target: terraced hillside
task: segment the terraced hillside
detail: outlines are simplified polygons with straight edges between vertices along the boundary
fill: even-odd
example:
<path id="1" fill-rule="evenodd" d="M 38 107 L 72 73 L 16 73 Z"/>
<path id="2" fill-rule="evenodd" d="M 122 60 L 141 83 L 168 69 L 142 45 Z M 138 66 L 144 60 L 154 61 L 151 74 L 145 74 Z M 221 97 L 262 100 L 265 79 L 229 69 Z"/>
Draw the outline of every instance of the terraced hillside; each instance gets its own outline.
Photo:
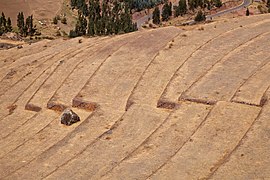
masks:
<path id="1" fill-rule="evenodd" d="M 168 27 L 142 31 L 119 36 L 84 39 L 79 44 L 78 39 L 45 41 L 15 49 L 0 51 L 0 179 L 124 179 L 270 179 L 270 120 L 269 88 L 270 84 L 270 15 L 263 15 L 235 19 L 225 22 L 217 22 L 205 25 L 201 28 L 188 31 L 177 27 Z M 71 107 L 81 118 L 80 122 L 68 127 L 60 124 L 61 111 Z"/>

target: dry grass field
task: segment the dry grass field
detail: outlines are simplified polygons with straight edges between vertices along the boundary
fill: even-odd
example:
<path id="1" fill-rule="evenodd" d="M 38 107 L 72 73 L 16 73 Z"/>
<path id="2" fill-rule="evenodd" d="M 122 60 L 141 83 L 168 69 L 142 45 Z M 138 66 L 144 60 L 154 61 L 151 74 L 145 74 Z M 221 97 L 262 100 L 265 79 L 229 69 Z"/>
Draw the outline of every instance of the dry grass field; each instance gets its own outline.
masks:
<path id="1" fill-rule="evenodd" d="M 270 106 L 269 101 L 270 87 L 270 14 L 238 18 L 203 25 L 199 28 L 185 30 L 181 27 L 167 27 L 141 31 L 123 35 L 109 37 L 46 40 L 30 45 L 24 45 L 22 49 L 15 48 L 0 51 L 0 179 L 106 179 L 110 180 L 147 179 L 177 180 L 182 179 L 270 179 Z M 80 122 L 67 127 L 60 123 L 61 112 L 66 108 L 72 108 L 81 118 Z"/>
<path id="2" fill-rule="evenodd" d="M 48 0 L 44 1 L 36 0 L 4 0 L 4 1 L 0 3 L 0 11 L 4 12 L 6 16 L 11 17 L 13 23 L 16 24 L 17 16 L 18 12 L 24 12 L 25 16 L 28 16 L 32 14 L 34 15 L 35 19 L 40 20 L 46 19 L 50 19 L 51 20 L 61 9 L 62 4 L 63 0 Z"/>

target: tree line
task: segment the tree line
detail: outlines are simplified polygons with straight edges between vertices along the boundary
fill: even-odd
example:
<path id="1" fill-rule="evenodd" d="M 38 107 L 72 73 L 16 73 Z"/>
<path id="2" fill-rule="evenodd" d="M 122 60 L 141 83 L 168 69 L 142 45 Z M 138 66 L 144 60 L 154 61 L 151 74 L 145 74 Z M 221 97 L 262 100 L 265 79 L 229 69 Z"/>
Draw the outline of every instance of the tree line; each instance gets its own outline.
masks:
<path id="1" fill-rule="evenodd" d="M 145 9 L 149 9 L 154 7 L 160 4 L 164 3 L 164 0 L 122 0 L 117 2 L 123 2 L 129 6 L 131 10 L 136 11 L 140 11 Z M 81 9 L 84 13 L 85 16 L 87 11 L 87 7 L 85 1 L 86 0 L 71 0 L 71 6 L 74 10 L 76 8 Z"/>
<path id="2" fill-rule="evenodd" d="M 0 36 L 4 33 L 11 32 L 12 30 L 12 26 L 10 17 L 9 16 L 6 20 L 5 14 L 2 12 L 0 16 Z"/>
<path id="3" fill-rule="evenodd" d="M 172 5 L 171 1 L 169 4 L 167 0 L 166 0 L 165 3 L 162 8 L 162 12 L 160 14 L 160 10 L 159 7 L 155 7 L 154 11 L 153 12 L 153 23 L 156 24 L 160 24 L 161 20 L 164 21 L 168 21 L 170 17 L 171 15 L 172 17 Z M 160 20 L 160 16 L 161 14 L 161 18 Z"/>
<path id="4" fill-rule="evenodd" d="M 24 16 L 23 12 L 19 12 L 19 13 L 17 16 L 17 24 L 18 30 L 20 35 L 25 36 L 25 37 L 29 35 L 32 36 L 36 32 L 36 28 L 33 23 L 33 15 L 29 16 L 25 19 L 24 20 Z M 9 17 L 6 19 L 5 15 L 2 11 L 2 13 L 0 16 L 0 36 L 5 33 L 14 31 L 13 30 L 12 23 L 10 17 Z"/>
<path id="5" fill-rule="evenodd" d="M 173 7 L 174 11 L 174 16 L 176 17 L 185 15 L 185 14 L 189 11 L 187 10 L 193 11 L 198 8 L 203 9 L 207 8 L 209 10 L 213 8 L 214 7 L 218 7 L 218 8 L 222 6 L 222 4 L 221 0 L 188 0 L 189 9 L 188 10 L 187 6 L 186 0 L 179 0 L 178 5 Z M 168 3 L 167 0 L 166 0 L 161 13 L 158 7 L 155 8 L 153 12 L 153 23 L 156 24 L 160 24 L 161 20 L 164 21 L 168 21 L 170 16 L 172 16 L 172 10 L 171 3 Z M 205 14 L 201 11 L 203 10 L 199 10 L 195 18 L 195 21 L 201 21 L 205 20 Z M 160 20 L 160 16 L 161 14 L 161 18 Z"/>
<path id="6" fill-rule="evenodd" d="M 33 15 L 28 16 L 25 20 L 24 17 L 24 16 L 23 12 L 19 12 L 19 14 L 17 16 L 17 25 L 19 32 L 22 36 L 29 36 L 27 35 L 33 36 L 36 31 L 36 26 L 34 26 L 33 21 Z"/>
<path id="7" fill-rule="evenodd" d="M 125 2 L 129 3 L 130 6 L 132 10 L 136 11 L 140 11 L 145 9 L 149 9 L 154 7 L 156 6 L 164 3 L 164 0 L 128 0 Z"/>
<path id="8" fill-rule="evenodd" d="M 109 0 L 104 0 L 101 5 L 99 0 L 89 0 L 87 4 L 84 0 L 71 0 L 71 7 L 78 10 L 78 19 L 76 24 L 75 29 L 70 31 L 70 37 L 75 37 L 84 35 L 95 36 L 115 34 L 132 32 L 137 30 L 137 24 L 132 22 L 132 18 L 131 11 L 129 4 L 124 1 L 114 0 L 113 1 Z"/>

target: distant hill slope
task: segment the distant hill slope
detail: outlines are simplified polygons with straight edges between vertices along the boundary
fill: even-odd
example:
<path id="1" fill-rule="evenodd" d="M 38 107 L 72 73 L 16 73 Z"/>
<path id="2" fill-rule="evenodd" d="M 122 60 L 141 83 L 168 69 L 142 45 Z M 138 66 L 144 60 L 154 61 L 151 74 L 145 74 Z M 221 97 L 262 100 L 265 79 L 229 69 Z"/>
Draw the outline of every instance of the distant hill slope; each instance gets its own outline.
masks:
<path id="1" fill-rule="evenodd" d="M 16 25 L 16 20 L 18 12 L 23 11 L 26 17 L 27 16 L 33 14 L 35 18 L 35 19 L 39 20 L 46 19 L 52 19 L 59 10 L 60 10 L 63 0 L 7 0 L 3 1 L 0 1 L 0 11 L 3 11 L 6 15 L 7 16 L 11 17 L 12 19 L 13 24 Z"/>

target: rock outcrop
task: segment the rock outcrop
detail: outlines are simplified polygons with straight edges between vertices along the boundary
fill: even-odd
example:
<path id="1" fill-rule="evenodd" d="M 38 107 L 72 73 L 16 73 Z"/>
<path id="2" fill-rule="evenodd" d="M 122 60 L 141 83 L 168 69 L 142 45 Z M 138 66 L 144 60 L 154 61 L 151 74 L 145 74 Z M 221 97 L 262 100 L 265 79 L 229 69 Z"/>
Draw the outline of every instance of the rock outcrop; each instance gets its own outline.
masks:
<path id="1" fill-rule="evenodd" d="M 80 119 L 78 115 L 70 109 L 66 109 L 63 113 L 61 117 L 61 124 L 65 124 L 65 125 L 69 126 L 79 121 L 80 121 Z"/>

